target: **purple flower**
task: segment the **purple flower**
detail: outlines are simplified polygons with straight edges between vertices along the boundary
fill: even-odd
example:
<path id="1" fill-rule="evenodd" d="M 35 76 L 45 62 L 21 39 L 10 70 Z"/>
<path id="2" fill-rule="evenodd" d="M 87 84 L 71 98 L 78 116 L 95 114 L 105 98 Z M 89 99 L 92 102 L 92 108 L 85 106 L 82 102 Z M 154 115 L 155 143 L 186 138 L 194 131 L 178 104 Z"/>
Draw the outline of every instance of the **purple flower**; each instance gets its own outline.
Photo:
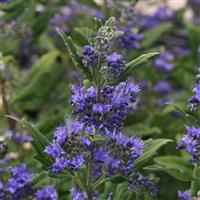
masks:
<path id="1" fill-rule="evenodd" d="M 60 172 L 65 168 L 68 166 L 69 162 L 66 158 L 62 157 L 57 157 L 55 160 L 55 162 L 52 167 L 52 171 L 55 173 L 59 173 Z"/>
<path id="2" fill-rule="evenodd" d="M 62 147 L 60 146 L 61 145 L 55 142 L 54 141 L 51 145 L 46 147 L 44 151 L 46 153 L 51 157 L 53 158 L 57 158 L 56 157 L 61 155 L 63 151 Z"/>
<path id="3" fill-rule="evenodd" d="M 65 141 L 67 138 L 68 134 L 68 130 L 66 126 L 59 126 L 61 127 L 57 127 L 55 132 L 54 135 L 54 139 L 58 144 L 62 145 Z"/>
<path id="4" fill-rule="evenodd" d="M 178 196 L 179 200 L 192 200 L 192 198 L 189 192 L 187 191 L 178 191 Z"/>
<path id="5" fill-rule="evenodd" d="M 98 54 L 96 50 L 92 47 L 88 45 L 87 45 L 83 47 L 83 50 L 81 58 L 85 66 L 88 67 L 92 65 L 97 62 Z"/>
<path id="6" fill-rule="evenodd" d="M 173 51 L 181 57 L 186 57 L 190 55 L 191 55 L 191 50 L 189 49 L 178 46 L 174 48 L 173 47 Z"/>
<path id="7" fill-rule="evenodd" d="M 76 188 L 72 188 L 71 190 L 71 194 L 73 198 L 73 200 L 87 200 L 87 196 L 86 192 L 79 190 L 81 189 Z"/>
<path id="8" fill-rule="evenodd" d="M 101 70 L 101 71 L 103 74 L 105 79 L 109 81 L 116 80 L 121 74 L 124 70 L 125 66 L 125 61 L 123 60 L 123 56 L 121 55 L 116 54 L 118 53 L 113 52 L 113 53 L 107 56 L 106 57 L 105 61 L 107 64 L 107 66 L 103 67 Z"/>
<path id="9" fill-rule="evenodd" d="M 175 14 L 175 12 L 165 5 L 162 5 L 158 7 L 155 14 L 155 18 L 159 20 L 159 21 L 163 21 L 172 20 L 174 18 Z"/>
<path id="10" fill-rule="evenodd" d="M 163 80 L 161 80 L 155 84 L 153 90 L 155 91 L 153 92 L 164 94 L 171 92 L 172 89 L 170 85 L 167 81 Z"/>
<path id="11" fill-rule="evenodd" d="M 30 193 L 32 189 L 31 188 L 32 174 L 29 173 L 25 164 L 22 164 L 15 168 L 11 167 L 8 167 L 8 168 L 11 173 L 12 178 L 10 180 L 9 178 L 8 184 L 6 190 L 6 192 L 11 194 L 13 197 L 13 199 L 19 200 L 25 197 Z"/>
<path id="12" fill-rule="evenodd" d="M 196 128 L 192 126 L 188 126 L 187 128 L 186 126 L 187 134 L 183 135 L 183 136 L 180 141 L 179 141 L 177 145 L 177 149 L 185 149 L 192 157 L 192 161 L 195 162 L 199 160 L 199 145 L 200 133 L 200 129 Z"/>
<path id="13" fill-rule="evenodd" d="M 4 185 L 2 181 L 0 181 L 0 198 L 1 200 L 5 199 L 5 190 Z"/>
<path id="14" fill-rule="evenodd" d="M 144 35 L 139 33 L 134 33 L 130 30 L 132 29 L 126 28 L 123 33 L 123 35 L 119 37 L 120 46 L 128 51 L 130 51 L 134 49 L 137 49 L 141 47 L 140 42 L 144 37 Z"/>
<path id="15" fill-rule="evenodd" d="M 144 143 L 138 138 L 129 138 L 124 135 L 120 133 L 116 134 L 117 133 L 110 133 L 106 138 L 106 143 L 99 148 L 98 147 L 95 151 L 95 158 L 97 162 L 104 163 L 107 165 L 107 171 L 112 174 L 115 174 L 117 170 L 118 170 L 125 175 L 130 171 L 133 170 L 133 166 L 134 162 L 137 158 L 143 154 L 144 148 Z"/>
<path id="16" fill-rule="evenodd" d="M 55 161 L 52 167 L 52 171 L 55 173 L 60 173 L 63 169 L 68 168 L 68 169 L 73 171 L 77 171 L 85 161 L 84 156 L 85 153 L 87 153 L 83 151 L 90 142 L 90 140 L 85 138 L 83 141 L 83 137 L 79 134 L 82 130 L 83 129 L 83 125 L 77 121 L 71 121 L 70 119 L 68 128 L 67 125 L 61 126 L 56 129 L 52 143 L 44 149 L 44 153 L 45 152 Z"/>
<path id="17" fill-rule="evenodd" d="M 167 72 L 168 73 L 172 71 L 174 67 L 174 64 L 170 63 L 173 61 L 174 57 L 169 51 L 166 51 L 161 54 L 160 55 L 160 56 L 155 59 L 155 68 L 159 71 Z"/>
<path id="18" fill-rule="evenodd" d="M 195 94 L 194 96 L 193 96 L 188 100 L 189 104 L 188 106 L 191 111 L 196 111 L 200 102 L 200 83 L 197 83 L 194 88 L 193 91 Z"/>
<path id="19" fill-rule="evenodd" d="M 158 189 L 153 181 L 149 179 L 149 178 L 142 175 L 142 174 L 138 172 L 136 173 L 135 173 L 128 177 L 128 179 L 129 189 L 135 192 L 141 191 L 143 189 L 147 190 L 152 196 L 156 197 L 158 193 Z"/>
<path id="20" fill-rule="evenodd" d="M 47 186 L 39 190 L 37 190 L 36 195 L 36 200 L 57 200 L 58 198 L 57 192 L 56 191 L 54 187 L 52 186 Z"/>

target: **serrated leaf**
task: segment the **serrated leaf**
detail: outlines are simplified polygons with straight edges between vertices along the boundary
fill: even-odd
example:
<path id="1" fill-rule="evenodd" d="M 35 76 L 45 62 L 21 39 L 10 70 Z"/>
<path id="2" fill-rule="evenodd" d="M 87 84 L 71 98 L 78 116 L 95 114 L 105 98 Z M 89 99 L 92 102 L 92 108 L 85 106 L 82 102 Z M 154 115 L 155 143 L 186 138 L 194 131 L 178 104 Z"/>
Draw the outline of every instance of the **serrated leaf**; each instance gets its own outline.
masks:
<path id="1" fill-rule="evenodd" d="M 119 76 L 119 80 L 126 78 L 131 73 L 135 67 L 139 65 L 148 61 L 148 59 L 149 59 L 154 56 L 160 54 L 157 52 L 152 52 L 154 53 L 149 53 L 140 55 L 139 57 L 133 60 L 127 64 L 126 65 L 124 72 Z"/>
<path id="2" fill-rule="evenodd" d="M 143 155 L 136 160 L 134 166 L 135 164 L 135 168 L 140 168 L 154 156 L 157 154 L 157 150 L 161 148 L 164 145 L 170 142 L 172 142 L 172 140 L 168 139 L 157 139 L 155 140 L 154 140 L 146 146 L 145 150 Z"/>
<path id="3" fill-rule="evenodd" d="M 82 62 L 80 57 L 77 52 L 72 40 L 69 36 L 68 38 L 67 36 L 62 30 L 58 29 L 56 29 L 59 34 L 63 40 L 68 51 L 76 68 L 85 75 L 86 75 L 86 77 L 90 80 L 92 80 L 92 76 L 90 71 L 89 68 L 85 67 Z"/>

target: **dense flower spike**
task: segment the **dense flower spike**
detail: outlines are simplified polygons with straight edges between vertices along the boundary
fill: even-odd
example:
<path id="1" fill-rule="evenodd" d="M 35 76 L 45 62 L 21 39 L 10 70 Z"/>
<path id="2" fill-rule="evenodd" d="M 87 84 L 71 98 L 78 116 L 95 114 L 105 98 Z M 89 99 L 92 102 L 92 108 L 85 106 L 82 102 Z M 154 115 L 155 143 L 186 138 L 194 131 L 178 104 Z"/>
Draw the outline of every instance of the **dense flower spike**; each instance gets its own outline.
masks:
<path id="1" fill-rule="evenodd" d="M 182 139 L 178 142 L 177 147 L 177 149 L 185 149 L 188 153 L 192 155 L 192 161 L 195 162 L 199 162 L 200 160 L 200 147 L 199 143 L 200 139 L 200 129 L 192 126 L 189 126 L 185 129 L 187 129 L 187 134 L 185 135 L 183 135 Z"/>
<path id="2" fill-rule="evenodd" d="M 173 54 L 170 53 L 172 52 L 166 51 L 162 53 L 159 57 L 155 59 L 155 68 L 159 71 L 167 72 L 168 73 L 172 71 L 174 67 L 174 64 L 170 63 L 172 62 L 174 58 Z"/>
<path id="3" fill-rule="evenodd" d="M 36 193 L 36 200 L 57 200 L 58 198 L 58 196 L 56 190 L 55 191 L 54 187 L 50 186 L 47 186 L 43 188 L 38 190 Z"/>
<path id="4" fill-rule="evenodd" d="M 106 130 L 112 131 L 116 128 L 122 129 L 123 122 L 127 114 L 130 104 L 135 101 L 136 94 L 138 93 L 140 89 L 138 85 L 133 84 L 130 80 L 126 81 L 127 82 L 122 82 L 115 86 L 109 86 L 102 88 L 101 93 L 101 103 L 97 103 L 97 90 L 92 87 L 86 90 L 82 87 L 74 85 L 71 87 L 73 94 L 70 100 L 71 104 L 76 107 L 76 112 L 75 112 L 78 116 L 78 120 L 82 123 L 84 123 L 84 127 L 86 132 L 92 133 L 95 127 L 102 134 L 106 132 Z"/>
<path id="5" fill-rule="evenodd" d="M 138 172 L 136 173 L 135 173 L 128 178 L 129 182 L 129 188 L 134 191 L 138 191 L 146 189 L 151 195 L 155 197 L 156 195 L 157 197 L 158 191 L 158 190 L 154 182 L 147 177 L 144 176 Z"/>

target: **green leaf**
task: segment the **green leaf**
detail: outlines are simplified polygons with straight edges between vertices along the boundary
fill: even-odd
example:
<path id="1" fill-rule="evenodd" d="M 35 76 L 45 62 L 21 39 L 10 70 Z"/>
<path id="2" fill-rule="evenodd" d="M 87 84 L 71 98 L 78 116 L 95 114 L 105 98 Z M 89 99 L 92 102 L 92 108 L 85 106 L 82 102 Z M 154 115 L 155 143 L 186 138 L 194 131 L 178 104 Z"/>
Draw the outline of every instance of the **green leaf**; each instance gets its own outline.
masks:
<path id="1" fill-rule="evenodd" d="M 126 180 L 123 176 L 117 175 L 112 177 L 111 176 L 110 181 L 113 183 L 118 184 L 126 181 Z"/>
<path id="2" fill-rule="evenodd" d="M 39 182 L 41 180 L 47 177 L 47 172 L 44 172 L 44 171 L 40 173 L 35 175 L 32 179 L 32 183 L 31 181 L 32 185 L 33 186 Z"/>
<path id="3" fill-rule="evenodd" d="M 180 113 L 182 118 L 184 119 L 186 123 L 192 124 L 199 125 L 199 121 L 194 117 L 188 113 L 185 112 L 182 108 L 177 105 L 173 103 L 167 103 L 167 104 L 178 111 L 180 112 L 178 113 Z"/>
<path id="4" fill-rule="evenodd" d="M 148 166 L 143 168 L 143 169 L 151 171 L 163 171 L 176 178 L 182 181 L 190 181 L 195 179 L 195 177 L 193 177 L 193 171 L 194 167 L 186 160 L 180 157 L 174 156 L 162 156 L 154 159 L 155 163 L 157 163 L 157 165 Z"/>
<path id="5" fill-rule="evenodd" d="M 170 142 L 172 142 L 172 140 L 168 139 L 158 139 L 154 140 L 149 143 L 146 146 L 145 150 L 143 155 L 136 160 L 134 166 L 135 164 L 135 168 L 140 168 L 154 156 L 157 154 L 157 150 L 161 148 L 164 145 Z"/>
<path id="6" fill-rule="evenodd" d="M 59 81 L 64 77 L 65 71 L 66 66 L 62 63 L 62 58 L 58 51 L 52 51 L 46 54 L 34 64 L 28 73 L 25 77 L 23 81 L 17 88 L 10 100 L 10 102 L 15 109 L 20 111 L 27 110 L 38 110 L 42 108 L 49 100 L 51 95 L 55 90 L 55 89 L 58 85 Z M 57 58 L 61 58 L 61 62 L 57 63 Z"/>
<path id="7" fill-rule="evenodd" d="M 139 65 L 148 61 L 148 59 L 154 56 L 160 54 L 157 52 L 152 52 L 154 53 L 149 53 L 140 55 L 139 57 L 133 60 L 127 64 L 126 65 L 124 72 L 120 75 L 119 80 L 126 78 L 131 73 L 135 67 Z"/>
<path id="8" fill-rule="evenodd" d="M 125 129 L 125 133 L 129 134 L 127 135 L 132 135 L 134 130 L 134 135 L 138 136 L 142 137 L 140 136 L 153 135 L 151 134 L 157 135 L 162 133 L 162 130 L 160 128 L 156 127 L 151 127 L 148 125 L 143 123 L 139 123 L 139 124 L 127 126 L 123 129 Z"/>
<path id="9" fill-rule="evenodd" d="M 11 116 L 6 116 L 16 121 L 31 134 L 32 138 L 32 140 L 31 142 L 35 148 L 37 155 L 34 156 L 34 158 L 41 162 L 43 164 L 43 168 L 45 168 L 45 169 L 52 165 L 53 163 L 52 159 L 49 158 L 44 152 L 44 148 L 50 144 L 50 141 L 35 127 L 26 120 L 27 119 L 22 118 L 21 120 Z"/>
<path id="10" fill-rule="evenodd" d="M 63 40 L 71 57 L 74 64 L 77 69 L 85 75 L 86 75 L 86 77 L 90 80 L 92 80 L 92 75 L 89 69 L 90 68 L 85 67 L 82 62 L 79 55 L 78 54 L 71 38 L 66 35 L 62 30 L 58 29 L 56 29 L 59 34 Z"/>
<path id="11" fill-rule="evenodd" d="M 151 29 L 144 33 L 144 39 L 142 41 L 142 47 L 148 47 L 150 46 L 159 39 L 160 39 L 161 35 L 165 33 L 169 32 L 173 29 L 173 25 L 172 24 L 168 22 L 163 22 L 165 23 L 162 23 L 154 28 Z"/>
<path id="12" fill-rule="evenodd" d="M 74 30 L 84 38 L 84 40 L 89 42 L 90 44 L 91 42 L 92 35 L 93 37 L 95 33 L 92 29 L 90 29 L 87 27 L 76 27 Z"/>
<path id="13" fill-rule="evenodd" d="M 99 28 L 100 28 L 102 24 L 100 19 L 96 17 L 94 17 L 94 27 L 96 32 L 97 32 Z"/>
<path id="14" fill-rule="evenodd" d="M 115 17 L 111 17 L 105 22 L 105 26 L 114 27 L 115 25 Z"/>

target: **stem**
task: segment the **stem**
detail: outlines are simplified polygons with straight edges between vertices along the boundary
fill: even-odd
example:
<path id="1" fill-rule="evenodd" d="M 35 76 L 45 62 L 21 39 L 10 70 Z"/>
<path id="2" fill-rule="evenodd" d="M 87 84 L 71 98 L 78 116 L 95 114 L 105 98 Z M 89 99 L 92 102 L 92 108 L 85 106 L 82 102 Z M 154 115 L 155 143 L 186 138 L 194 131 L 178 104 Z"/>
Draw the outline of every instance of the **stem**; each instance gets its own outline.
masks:
<path id="1" fill-rule="evenodd" d="M 87 181 L 87 194 L 88 200 L 93 200 L 93 189 L 92 182 L 92 178 L 93 164 L 91 158 L 88 164 L 88 168 Z"/>
<path id="2" fill-rule="evenodd" d="M 109 17 L 109 13 L 108 0 L 104 0 L 105 16 L 107 20 Z"/>
<path id="3" fill-rule="evenodd" d="M 5 115 L 10 115 L 10 112 L 6 96 L 6 81 L 1 81 L 0 90 L 1 88 L 2 99 L 3 107 Z M 10 130 L 14 130 L 15 128 L 15 123 L 12 119 L 8 118 L 7 119 L 8 125 Z"/>
<path id="4" fill-rule="evenodd" d="M 141 193 L 137 192 L 136 195 L 136 200 L 142 200 L 142 196 L 143 196 Z"/>

